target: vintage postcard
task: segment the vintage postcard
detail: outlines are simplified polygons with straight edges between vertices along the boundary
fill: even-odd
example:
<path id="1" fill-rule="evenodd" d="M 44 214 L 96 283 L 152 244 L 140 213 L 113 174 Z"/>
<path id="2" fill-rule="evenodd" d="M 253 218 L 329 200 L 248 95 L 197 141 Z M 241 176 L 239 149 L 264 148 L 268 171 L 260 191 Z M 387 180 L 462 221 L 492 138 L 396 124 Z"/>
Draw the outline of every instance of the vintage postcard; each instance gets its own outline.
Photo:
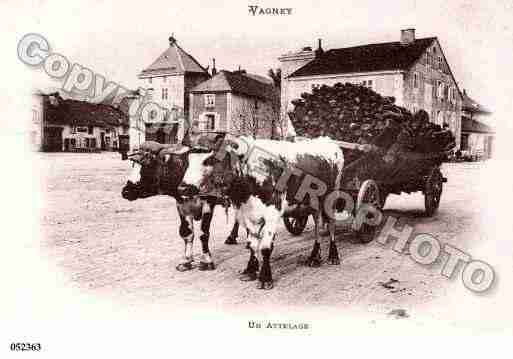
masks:
<path id="1" fill-rule="evenodd" d="M 433 353 L 474 356 L 508 352 L 513 326 L 513 229 L 510 216 L 513 199 L 511 146 L 513 5 L 507 1 L 282 1 L 225 1 L 71 2 L 42 1 L 5 1 L 1 6 L 2 42 L 4 46 L 1 136 L 4 162 L 2 214 L 2 259 L 4 283 L 1 298 L 0 357 L 17 357 L 29 350 L 36 357 L 126 357 L 329 355 L 359 355 L 427 356 Z M 489 342 L 468 339 L 483 334 Z"/>

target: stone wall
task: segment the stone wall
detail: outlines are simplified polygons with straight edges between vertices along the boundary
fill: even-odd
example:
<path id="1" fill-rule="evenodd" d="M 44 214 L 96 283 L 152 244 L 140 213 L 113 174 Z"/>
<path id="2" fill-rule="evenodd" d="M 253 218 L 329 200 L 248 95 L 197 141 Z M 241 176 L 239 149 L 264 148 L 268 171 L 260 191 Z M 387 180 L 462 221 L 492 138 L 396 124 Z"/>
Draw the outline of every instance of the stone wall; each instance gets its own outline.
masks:
<path id="1" fill-rule="evenodd" d="M 455 82 L 450 73 L 449 67 L 444 57 L 439 42 L 435 41 L 429 49 L 404 75 L 404 106 L 413 112 L 422 109 L 426 110 L 430 116 L 430 121 L 442 125 L 446 122 L 456 137 L 457 147 L 460 147 L 461 125 L 461 111 L 462 99 Z M 438 89 L 439 83 L 443 84 L 443 89 L 440 94 Z M 450 93 L 453 92 L 452 99 Z"/>

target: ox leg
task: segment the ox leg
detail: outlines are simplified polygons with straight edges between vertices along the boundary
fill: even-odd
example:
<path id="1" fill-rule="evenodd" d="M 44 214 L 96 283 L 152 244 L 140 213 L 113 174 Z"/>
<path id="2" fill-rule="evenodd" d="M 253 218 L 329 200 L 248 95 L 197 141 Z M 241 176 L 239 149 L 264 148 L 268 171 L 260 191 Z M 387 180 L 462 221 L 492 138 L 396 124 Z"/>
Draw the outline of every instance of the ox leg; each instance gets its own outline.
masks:
<path id="1" fill-rule="evenodd" d="M 226 238 L 225 244 L 229 245 L 233 245 L 237 244 L 237 239 L 239 228 L 239 223 L 237 219 L 236 219 L 234 223 L 233 227 L 230 234 L 227 239 Z"/>
<path id="2" fill-rule="evenodd" d="M 263 289 L 268 290 L 273 288 L 273 283 L 272 272 L 270 264 L 270 257 L 274 246 L 272 242 L 269 248 L 262 248 L 261 250 L 262 260 L 262 264 L 259 275 L 259 284 L 258 289 Z"/>
<path id="3" fill-rule="evenodd" d="M 328 263 L 332 265 L 339 265 L 340 261 L 337 246 L 335 240 L 335 223 L 332 219 L 328 222 L 328 226 L 330 238 L 330 243 L 328 257 Z"/>
<path id="4" fill-rule="evenodd" d="M 193 269 L 193 264 L 192 266 L 193 258 L 193 242 L 194 238 L 193 225 L 193 219 L 183 215 L 180 215 L 180 224 L 179 233 L 183 240 L 185 245 L 185 251 L 183 260 L 177 265 L 176 269 L 182 272 L 187 271 Z"/>
<path id="5" fill-rule="evenodd" d="M 214 264 L 212 260 L 211 255 L 209 248 L 210 225 L 213 215 L 213 206 L 205 204 L 201 224 L 201 229 L 202 233 L 200 237 L 201 242 L 202 246 L 202 257 L 198 269 L 203 271 L 208 270 L 214 270 L 215 268 Z"/>
<path id="6" fill-rule="evenodd" d="M 312 249 L 311 253 L 307 261 L 307 265 L 313 267 L 319 267 L 321 264 L 321 252 L 319 240 L 319 227 L 320 217 L 317 213 L 313 216 L 314 220 L 314 237 L 315 235 L 314 245 Z"/>
<path id="7" fill-rule="evenodd" d="M 248 246 L 250 253 L 250 257 L 246 267 L 242 272 L 240 278 L 241 281 L 253 281 L 257 279 L 257 273 L 259 269 L 259 262 L 256 256 L 256 248 L 254 248 L 258 245 L 256 241 L 255 242 L 256 245 L 251 246 L 249 242 L 248 241 Z"/>
<path id="8" fill-rule="evenodd" d="M 268 217 L 265 218 L 264 226 L 262 229 L 262 238 L 260 244 L 260 252 L 262 256 L 262 264 L 259 275 L 259 284 L 258 288 L 268 290 L 273 288 L 273 281 L 271 268 L 270 263 L 270 257 L 274 246 L 274 242 L 276 234 L 276 230 L 278 222 L 281 218 L 280 212 L 277 210 L 274 212 L 270 213 Z"/>

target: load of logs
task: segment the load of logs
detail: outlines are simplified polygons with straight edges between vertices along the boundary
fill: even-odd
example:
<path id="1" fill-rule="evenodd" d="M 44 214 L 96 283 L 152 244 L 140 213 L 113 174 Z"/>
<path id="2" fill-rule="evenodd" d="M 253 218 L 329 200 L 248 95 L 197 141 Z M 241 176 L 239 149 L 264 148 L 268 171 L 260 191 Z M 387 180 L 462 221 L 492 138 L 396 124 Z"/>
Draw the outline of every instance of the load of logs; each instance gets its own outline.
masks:
<path id="1" fill-rule="evenodd" d="M 312 93 L 303 93 L 300 99 L 293 100 L 294 110 L 288 113 L 291 121 L 298 136 L 311 138 L 321 136 L 328 136 L 336 140 L 362 144 L 373 144 L 381 147 L 388 148 L 395 144 L 405 150 L 423 153 L 445 152 L 455 147 L 455 141 L 452 133 L 449 129 L 430 122 L 427 113 L 414 115 L 405 108 L 395 105 L 395 98 L 382 96 L 371 89 L 360 85 L 338 83 L 332 86 L 324 85 L 312 88 Z"/>

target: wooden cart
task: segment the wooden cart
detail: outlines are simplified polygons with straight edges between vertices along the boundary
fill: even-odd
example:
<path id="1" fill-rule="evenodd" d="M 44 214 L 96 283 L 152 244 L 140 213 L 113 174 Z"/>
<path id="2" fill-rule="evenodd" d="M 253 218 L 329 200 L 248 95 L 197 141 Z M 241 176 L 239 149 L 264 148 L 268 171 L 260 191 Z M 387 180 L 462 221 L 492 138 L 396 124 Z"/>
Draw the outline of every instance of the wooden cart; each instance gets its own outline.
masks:
<path id="1" fill-rule="evenodd" d="M 363 205 L 371 205 L 379 209 L 383 208 L 389 193 L 397 194 L 421 191 L 424 195 L 425 214 L 431 217 L 438 209 L 443 188 L 443 184 L 446 180 L 440 171 L 440 167 L 447 155 L 445 152 L 437 153 L 431 153 L 401 152 L 390 158 L 386 158 L 385 151 L 373 146 L 337 141 L 338 145 L 343 149 L 346 161 L 343 171 L 341 183 L 341 190 L 351 195 L 354 201 L 352 217 L 354 219 Z M 284 217 L 284 225 L 292 235 L 300 235 L 306 226 L 309 214 L 294 213 Z M 364 223 L 359 224 L 353 221 L 352 228 L 363 243 L 367 243 L 373 240 L 377 227 Z"/>

